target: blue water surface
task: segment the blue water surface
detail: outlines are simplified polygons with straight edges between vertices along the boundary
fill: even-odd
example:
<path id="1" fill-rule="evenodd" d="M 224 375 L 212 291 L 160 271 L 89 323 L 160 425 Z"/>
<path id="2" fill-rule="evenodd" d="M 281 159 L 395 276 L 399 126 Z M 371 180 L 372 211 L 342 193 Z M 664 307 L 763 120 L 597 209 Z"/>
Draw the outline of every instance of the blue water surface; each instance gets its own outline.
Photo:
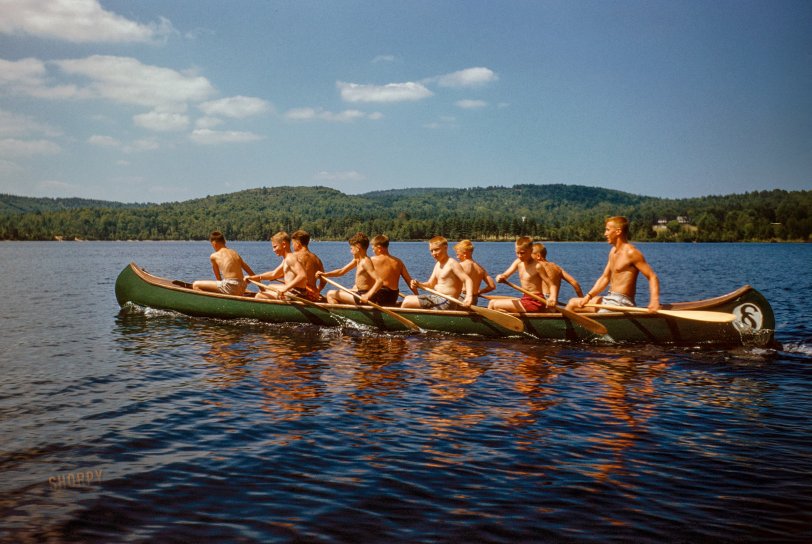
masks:
<path id="1" fill-rule="evenodd" d="M 132 260 L 157 275 L 185 280 L 211 277 L 208 242 L 38 243 L 0 242 L 0 325 L 0 541 L 19 542 L 812 542 L 812 309 L 812 244 L 638 244 L 661 278 L 663 302 L 708 298 L 751 283 L 773 303 L 780 346 L 773 349 L 574 344 L 423 334 L 387 334 L 367 329 L 216 321 L 145 309 L 120 310 L 114 296 L 115 277 Z M 549 243 L 550 256 L 588 288 L 604 268 L 608 245 L 596 243 Z M 427 279 L 433 264 L 425 243 L 392 243 L 392 252 L 403 258 L 416 278 Z M 478 243 L 474 255 L 494 276 L 514 259 L 511 243 Z M 258 273 L 279 264 L 267 243 L 231 243 Z M 352 259 L 346 243 L 316 241 L 310 247 L 333 269 Z M 648 285 L 641 279 L 638 302 L 645 305 Z M 574 295 L 565 285 L 562 298 Z"/>

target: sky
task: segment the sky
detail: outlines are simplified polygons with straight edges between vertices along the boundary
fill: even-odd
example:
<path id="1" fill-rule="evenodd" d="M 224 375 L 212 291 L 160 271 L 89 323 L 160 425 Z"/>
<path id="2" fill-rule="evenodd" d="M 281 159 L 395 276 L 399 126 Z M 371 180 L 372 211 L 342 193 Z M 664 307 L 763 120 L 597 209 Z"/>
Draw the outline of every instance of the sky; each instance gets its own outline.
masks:
<path id="1" fill-rule="evenodd" d="M 647 196 L 681 198 L 775 189 L 812 190 L 812 2 L 805 0 L 485 1 L 477 0 L 215 1 L 207 0 L 0 0 L 0 193 L 40 197 L 76 197 L 128 202 L 179 201 L 259 187 L 324 185 L 349 194 L 408 187 L 476 187 L 564 183 L 621 190 Z"/>

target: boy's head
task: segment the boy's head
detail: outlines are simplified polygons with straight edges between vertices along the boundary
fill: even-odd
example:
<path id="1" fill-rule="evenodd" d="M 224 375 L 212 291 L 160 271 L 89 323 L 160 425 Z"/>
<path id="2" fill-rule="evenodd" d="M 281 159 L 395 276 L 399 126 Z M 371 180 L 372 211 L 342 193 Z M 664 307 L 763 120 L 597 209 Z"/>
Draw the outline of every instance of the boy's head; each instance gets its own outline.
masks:
<path id="1" fill-rule="evenodd" d="M 466 239 L 455 244 L 454 249 L 458 259 L 466 258 L 470 258 L 474 249 L 473 243 L 470 240 Z"/>
<path id="2" fill-rule="evenodd" d="M 371 244 L 373 248 L 378 247 L 388 248 L 390 240 L 389 237 L 383 234 L 381 234 L 376 236 L 371 240 Z"/>
<path id="3" fill-rule="evenodd" d="M 531 259 L 532 239 L 528 237 L 524 236 L 517 239 L 515 243 L 515 252 L 518 258 L 524 261 Z"/>
<path id="4" fill-rule="evenodd" d="M 280 231 L 272 236 L 271 241 L 274 252 L 281 255 L 283 252 L 287 251 L 290 247 L 290 235 L 284 231 Z"/>
<path id="5" fill-rule="evenodd" d="M 429 249 L 432 256 L 437 259 L 448 253 L 447 252 L 448 242 L 446 238 L 442 236 L 436 236 L 429 240 Z"/>
<path id="6" fill-rule="evenodd" d="M 472 253 L 474 249 L 473 243 L 470 240 L 466 239 L 459 242 L 454 246 L 454 250 L 458 252 L 463 252 Z"/>
<path id="7" fill-rule="evenodd" d="M 365 252 L 366 252 L 369 246 L 369 241 L 368 237 L 364 234 L 359 232 L 350 238 L 348 242 L 350 246 L 356 246 Z"/>
<path id="8" fill-rule="evenodd" d="M 300 245 L 306 248 L 308 247 L 310 239 L 310 234 L 304 230 L 300 229 L 296 231 L 291 235 L 291 240 L 296 242 Z"/>
<path id="9" fill-rule="evenodd" d="M 534 243 L 532 246 L 532 254 L 534 258 L 539 259 L 545 259 L 547 255 L 547 250 L 543 243 Z"/>
<path id="10" fill-rule="evenodd" d="M 209 238 L 210 243 L 220 245 L 225 245 L 226 241 L 223 234 L 219 231 L 211 231 Z"/>
<path id="11" fill-rule="evenodd" d="M 628 218 L 621 216 L 615 216 L 607 219 L 606 224 L 607 228 L 613 227 L 620 230 L 620 234 L 624 236 L 624 237 L 628 237 L 629 223 Z"/>

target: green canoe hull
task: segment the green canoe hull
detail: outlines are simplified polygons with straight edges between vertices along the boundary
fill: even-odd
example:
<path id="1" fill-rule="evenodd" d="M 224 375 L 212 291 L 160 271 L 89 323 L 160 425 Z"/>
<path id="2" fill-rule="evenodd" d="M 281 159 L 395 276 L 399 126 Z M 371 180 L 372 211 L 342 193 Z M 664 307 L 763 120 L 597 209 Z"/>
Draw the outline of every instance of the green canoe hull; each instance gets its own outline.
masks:
<path id="1" fill-rule="evenodd" d="M 587 315 L 608 329 L 607 335 L 597 335 L 557 313 L 529 314 L 517 315 L 525 325 L 525 333 L 516 333 L 471 312 L 391 308 L 424 330 L 491 337 L 522 337 L 554 340 L 684 344 L 743 345 L 767 346 L 773 344 L 774 315 L 768 301 L 752 287 L 745 286 L 733 293 L 712 299 L 666 305 L 665 308 L 679 310 L 704 310 L 734 313 L 738 319 L 731 323 L 712 323 L 652 314 L 604 313 Z M 252 297 L 193 291 L 187 284 L 151 275 L 133 263 L 123 269 L 116 280 L 115 291 L 118 302 L 123 307 L 129 303 L 156 309 L 174 311 L 191 316 L 224 319 L 249 319 L 277 323 L 301 323 L 325 326 L 341 326 L 351 322 L 386 331 L 408 331 L 403 324 L 391 316 L 367 306 L 319 304 L 312 305 L 295 302 L 257 300 Z"/>

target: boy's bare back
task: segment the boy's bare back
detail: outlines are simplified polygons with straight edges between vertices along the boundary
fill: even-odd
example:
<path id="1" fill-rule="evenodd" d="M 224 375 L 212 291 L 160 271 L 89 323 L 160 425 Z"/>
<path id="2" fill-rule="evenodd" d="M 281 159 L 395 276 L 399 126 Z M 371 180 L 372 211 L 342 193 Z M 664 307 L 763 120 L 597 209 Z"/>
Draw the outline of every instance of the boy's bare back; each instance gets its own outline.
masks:
<path id="1" fill-rule="evenodd" d="M 242 280 L 243 276 L 244 263 L 239 254 L 234 250 L 227 247 L 222 247 L 218 250 L 211 254 L 210 259 L 217 267 L 221 275 L 221 279 L 238 279 Z"/>

